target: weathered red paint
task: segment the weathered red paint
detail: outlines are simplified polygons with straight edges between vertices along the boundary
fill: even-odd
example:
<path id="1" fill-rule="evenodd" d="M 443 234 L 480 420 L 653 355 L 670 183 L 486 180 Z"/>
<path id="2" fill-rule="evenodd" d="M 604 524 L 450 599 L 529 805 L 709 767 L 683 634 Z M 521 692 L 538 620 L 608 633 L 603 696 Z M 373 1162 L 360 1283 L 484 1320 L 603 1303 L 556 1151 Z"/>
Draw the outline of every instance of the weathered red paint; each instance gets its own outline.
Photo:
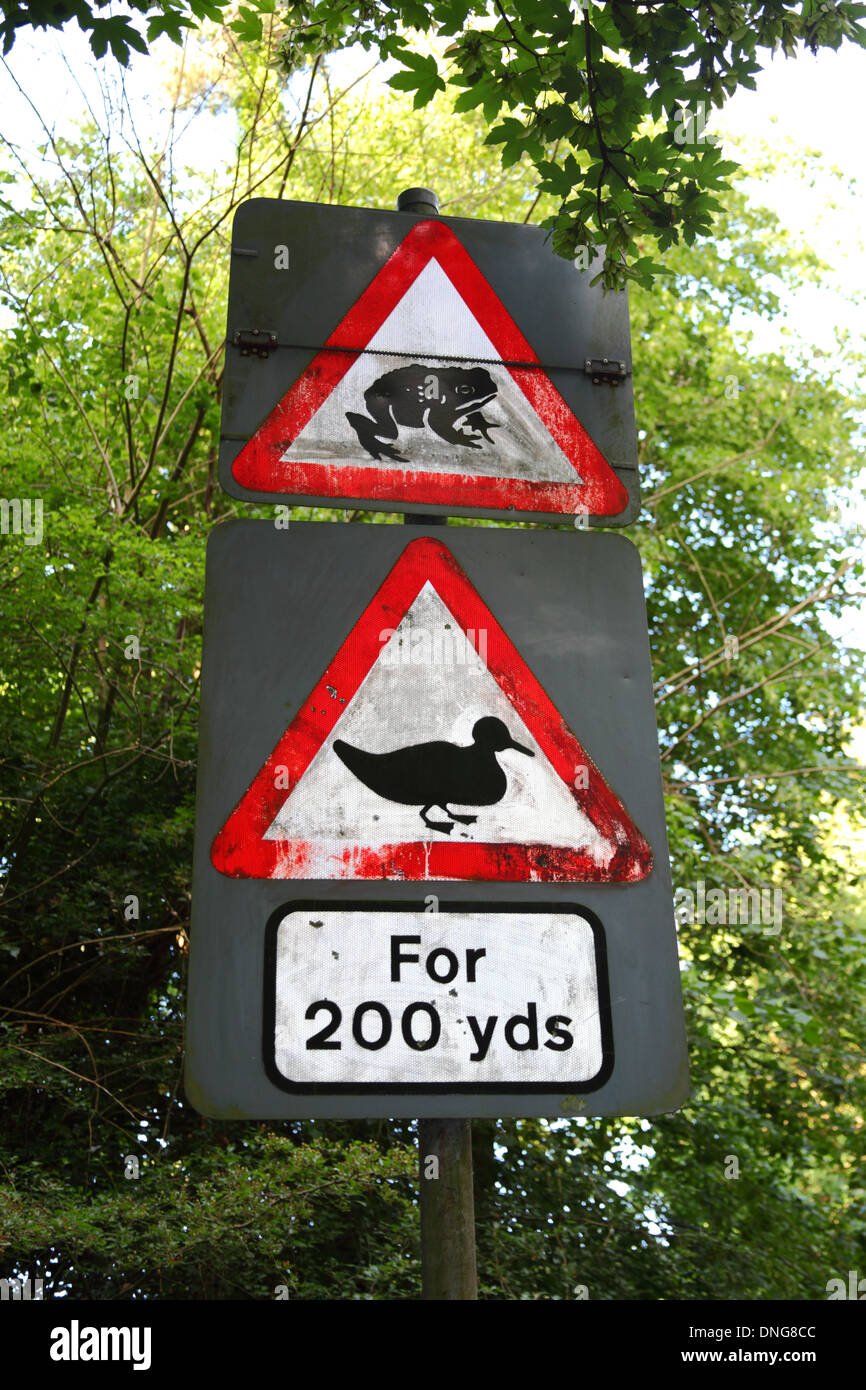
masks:
<path id="1" fill-rule="evenodd" d="M 214 866 L 228 876 L 261 878 L 450 879 L 562 882 L 635 882 L 647 876 L 652 868 L 652 850 L 446 546 L 439 540 L 420 538 L 409 543 L 213 843 L 211 856 Z M 598 866 L 587 851 L 534 843 L 507 845 L 422 840 L 378 847 L 348 846 L 330 859 L 327 873 L 320 872 L 321 846 L 313 842 L 263 839 L 278 812 L 345 711 L 382 650 L 381 631 L 397 627 L 428 580 L 463 630 L 487 629 L 487 667 L 584 813 L 615 852 L 606 867 Z M 588 787 L 574 788 L 575 767 L 589 768 Z M 288 785 L 274 786 L 277 768 L 288 769 Z M 339 690 L 346 704 L 330 699 L 329 688 Z"/>
<path id="2" fill-rule="evenodd" d="M 231 467 L 236 482 L 254 491 L 358 500 L 416 502 L 506 510 L 615 516 L 627 507 L 627 490 L 544 371 L 535 352 L 503 304 L 451 229 L 435 220 L 416 223 L 306 369 L 240 452 Z M 576 483 L 533 481 L 366 465 L 286 461 L 280 457 L 301 433 L 432 257 L 436 259 L 505 362 L 539 363 L 539 368 L 508 366 L 508 372 L 575 469 Z"/>

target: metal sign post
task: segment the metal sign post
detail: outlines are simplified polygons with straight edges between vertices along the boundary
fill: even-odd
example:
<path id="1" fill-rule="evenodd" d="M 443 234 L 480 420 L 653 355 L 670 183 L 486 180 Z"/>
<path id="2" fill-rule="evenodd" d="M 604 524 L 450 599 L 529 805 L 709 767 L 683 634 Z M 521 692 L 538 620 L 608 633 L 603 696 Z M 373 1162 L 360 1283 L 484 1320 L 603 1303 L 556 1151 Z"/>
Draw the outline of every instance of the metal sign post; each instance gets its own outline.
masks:
<path id="1" fill-rule="evenodd" d="M 471 1120 L 440 1119 L 418 1120 L 418 1142 L 420 1181 L 419 1196 L 422 1279 L 422 1300 L 477 1300 L 476 1246 L 473 1183 Z M 397 200 L 397 211 L 439 215 L 438 198 L 432 190 L 413 188 L 404 191 Z M 448 517 L 406 513 L 403 517 L 404 524 L 445 526 Z"/>
<path id="2" fill-rule="evenodd" d="M 418 1135 L 420 1163 L 420 1212 L 422 1295 L 423 1300 L 477 1300 L 477 1280 L 471 1137 L 471 1121 L 456 1119 L 419 1120 Z"/>

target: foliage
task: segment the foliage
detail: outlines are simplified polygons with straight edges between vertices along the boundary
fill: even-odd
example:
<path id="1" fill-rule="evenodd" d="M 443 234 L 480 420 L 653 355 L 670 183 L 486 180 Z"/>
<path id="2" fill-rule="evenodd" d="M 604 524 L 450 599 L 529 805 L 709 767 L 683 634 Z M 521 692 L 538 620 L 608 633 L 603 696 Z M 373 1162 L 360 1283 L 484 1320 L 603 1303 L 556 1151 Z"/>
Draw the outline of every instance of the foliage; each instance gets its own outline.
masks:
<path id="1" fill-rule="evenodd" d="M 638 0 L 518 0 L 399 0 L 373 4 L 373 0 L 287 0 L 278 60 L 289 75 L 319 64 L 324 56 L 356 44 L 399 66 L 389 79 L 393 88 L 413 94 L 415 107 L 426 106 L 439 92 L 456 90 L 455 112 L 483 111 L 486 143 L 499 147 L 505 169 L 526 157 L 534 169 L 537 192 L 554 195 L 557 205 L 548 218 L 556 253 L 595 261 L 605 249 L 597 274 L 607 288 L 621 288 L 630 280 L 648 287 L 664 269 L 653 253 L 708 233 L 737 163 L 723 159 L 715 137 L 705 130 L 706 114 L 743 87 L 753 88 L 763 52 L 837 49 L 845 39 L 866 47 L 865 5 L 848 0 Z M 240 39 L 256 47 L 270 40 L 277 0 L 253 0 L 236 8 L 224 0 L 129 0 L 130 14 L 99 15 L 105 0 L 32 0 L 4 8 L 4 52 L 22 25 L 59 27 L 73 17 L 90 35 L 94 53 L 101 57 L 109 47 L 121 64 L 164 34 L 179 43 L 186 27 L 224 14 Z M 146 17 L 146 38 L 130 21 Z"/>
<path id="2" fill-rule="evenodd" d="M 164 34 L 179 43 L 186 28 L 193 27 L 205 19 L 220 20 L 224 4 L 219 0 L 128 0 L 128 13 L 101 14 L 110 8 L 111 0 L 44 0 L 26 0 L 22 3 L 8 1 L 2 5 L 3 21 L 0 25 L 4 54 L 10 51 L 18 31 L 25 27 L 60 29 L 74 19 L 83 32 L 89 33 L 91 47 L 96 58 L 102 58 L 109 49 L 116 60 L 125 65 L 129 62 L 130 51 L 148 53 L 148 45 Z M 146 21 L 145 37 L 132 21 L 139 18 Z"/>
<path id="3" fill-rule="evenodd" d="M 720 106 L 741 87 L 754 88 L 762 51 L 838 48 L 845 38 L 866 46 L 865 5 L 849 3 L 822 4 L 815 0 L 752 0 L 725 4 L 702 0 L 620 0 L 572 5 L 566 0 L 495 0 L 403 0 L 385 4 L 297 0 L 287 8 L 288 32 L 281 49 L 287 71 L 337 48 L 357 43 L 400 65 L 390 84 L 414 95 L 415 106 L 427 105 L 439 90 L 458 88 L 454 111 L 483 111 L 487 142 L 499 147 L 504 168 L 526 157 L 535 170 L 538 190 L 554 195 L 559 206 L 549 219 L 555 251 L 569 257 L 606 248 L 599 274 L 606 287 L 620 287 L 630 279 L 648 287 L 660 269 L 642 240 L 660 249 L 707 234 L 736 164 L 723 159 L 715 139 L 704 131 L 705 112 Z M 434 51 L 418 53 L 410 32 L 423 35 Z"/>
<path id="4" fill-rule="evenodd" d="M 411 1297 L 419 1275 L 417 1218 L 410 1197 L 415 1164 L 410 1151 L 354 1141 L 335 1143 L 262 1133 L 262 1125 L 238 1142 L 193 1141 L 182 1160 L 159 1154 L 139 1160 L 139 1175 L 118 1184 L 114 1167 L 103 1160 L 91 1178 L 91 1196 L 86 1202 L 64 1173 L 52 1175 L 43 1167 L 21 1167 L 4 1201 L 4 1242 L 7 1249 L 25 1251 L 32 1277 L 42 1277 L 54 1296 L 67 1289 L 72 1296 L 101 1300 L 120 1298 L 207 1299 L 330 1298 L 337 1287 L 344 1298 L 369 1299 L 385 1289 L 391 1296 Z"/>
<path id="5" fill-rule="evenodd" d="M 229 515 L 271 515 L 233 502 L 215 484 L 230 217 L 251 194 L 390 206 L 406 183 L 435 185 L 447 213 L 541 219 L 555 208 L 518 164 L 499 169 L 479 112 L 454 121 L 446 94 L 408 115 L 400 98 L 340 89 L 336 68 L 322 57 L 283 90 L 272 63 L 283 30 L 270 21 L 259 49 L 223 29 L 187 42 L 184 68 L 168 75 L 169 103 L 116 132 L 85 123 L 67 139 L 45 131 L 44 157 L 23 171 L 10 144 L 3 171 L 0 377 L 9 406 L 0 456 L 4 495 L 44 502 L 43 543 L 10 533 L 0 537 L 0 581 L 6 636 L 0 656 L 0 785 L 3 795 L 0 1045 L 2 1270 L 43 1276 L 47 1291 L 94 1297 L 270 1297 L 283 1284 L 294 1298 L 414 1298 L 419 1285 L 413 1127 L 406 1122 L 260 1125 L 203 1121 L 185 1101 L 181 1077 L 205 535 Z M 862 781 L 843 747 L 862 710 L 862 660 L 828 635 L 862 578 L 862 540 L 836 508 L 859 467 L 862 360 L 850 346 L 841 370 L 793 342 L 789 354 L 751 355 L 741 316 L 778 314 L 780 292 L 820 280 L 822 267 L 737 189 L 725 196 L 716 237 L 667 251 L 670 284 L 632 291 L 631 307 L 645 515 L 634 529 L 646 572 L 675 884 L 772 885 L 784 893 L 782 929 L 684 921 L 680 943 L 695 1091 L 679 1114 L 652 1119 L 477 1122 L 475 1138 L 481 1281 L 485 1298 L 570 1299 L 585 1284 L 592 1298 L 822 1298 L 827 1278 L 864 1265 L 864 922 L 856 871 L 833 838 L 862 814 Z M 200 154 L 231 134 L 235 147 L 225 166 Z M 201 144 L 183 145 L 185 122 L 207 127 Z M 140 1157 L 140 1179 L 123 1177 L 128 1154 Z M 740 1178 L 725 1178 L 728 1155 L 738 1157 Z M 299 520 L 334 515 L 298 509 Z"/>

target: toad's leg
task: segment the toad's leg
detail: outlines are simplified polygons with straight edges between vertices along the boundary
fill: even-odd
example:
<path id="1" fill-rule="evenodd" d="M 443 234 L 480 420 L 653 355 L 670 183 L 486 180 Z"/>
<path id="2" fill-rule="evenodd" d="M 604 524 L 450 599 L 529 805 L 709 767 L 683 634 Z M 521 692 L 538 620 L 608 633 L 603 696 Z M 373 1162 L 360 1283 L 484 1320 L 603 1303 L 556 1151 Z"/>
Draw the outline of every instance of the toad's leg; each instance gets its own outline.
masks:
<path id="1" fill-rule="evenodd" d="M 384 435 L 386 439 L 396 439 L 399 433 L 396 423 L 389 417 L 383 421 L 373 421 L 366 416 L 353 412 L 346 412 L 346 418 L 356 433 L 361 446 L 376 460 L 384 456 L 399 462 L 406 462 L 405 457 L 392 445 L 383 441 L 379 436 Z"/>

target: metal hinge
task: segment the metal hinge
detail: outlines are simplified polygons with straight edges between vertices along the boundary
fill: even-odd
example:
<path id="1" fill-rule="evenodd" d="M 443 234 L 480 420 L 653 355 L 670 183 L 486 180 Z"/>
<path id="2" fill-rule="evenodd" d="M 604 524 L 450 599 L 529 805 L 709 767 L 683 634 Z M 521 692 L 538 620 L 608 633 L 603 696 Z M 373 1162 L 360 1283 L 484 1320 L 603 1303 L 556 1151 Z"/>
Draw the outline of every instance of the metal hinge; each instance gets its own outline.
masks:
<path id="1" fill-rule="evenodd" d="M 232 339 L 232 344 L 240 349 L 240 355 L 245 356 L 256 355 L 261 358 L 267 358 L 271 350 L 277 348 L 277 334 L 271 331 L 254 329 L 235 330 Z"/>
<path id="2" fill-rule="evenodd" d="M 627 375 L 626 363 L 620 359 L 597 358 L 586 358 L 584 364 L 584 373 L 592 378 L 592 384 L 605 384 L 613 386 L 620 385 Z"/>

